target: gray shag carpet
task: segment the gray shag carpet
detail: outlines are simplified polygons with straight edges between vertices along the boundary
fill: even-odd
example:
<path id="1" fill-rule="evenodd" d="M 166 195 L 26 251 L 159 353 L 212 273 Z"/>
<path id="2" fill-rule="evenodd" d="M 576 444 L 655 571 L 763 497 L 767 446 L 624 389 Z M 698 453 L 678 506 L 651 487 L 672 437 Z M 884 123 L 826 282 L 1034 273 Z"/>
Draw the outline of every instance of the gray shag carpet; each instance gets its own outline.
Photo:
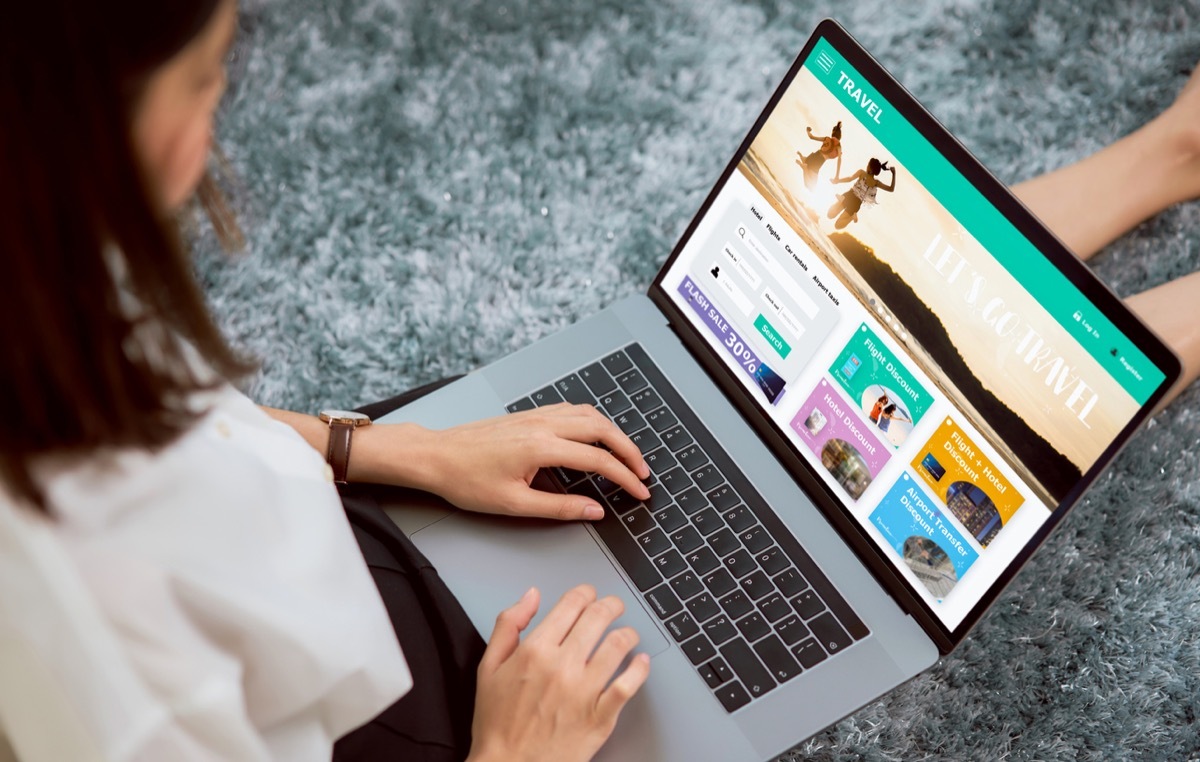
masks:
<path id="1" fill-rule="evenodd" d="M 1002 179 L 1012 183 L 1083 156 L 1135 128 L 1167 105 L 1200 55 L 1200 1 L 952 0 L 885 4 L 780 0 L 462 0 L 244 0 L 241 41 L 219 132 L 241 183 L 234 194 L 249 240 L 246 253 L 227 262 L 203 227 L 196 246 L 199 273 L 228 332 L 263 360 L 250 391 L 263 403 L 303 410 L 365 403 L 433 379 L 477 367 L 646 286 L 819 18 L 836 16 Z M 1152 422 L 1029 565 L 961 648 L 926 673 L 789 753 L 786 758 L 894 760 L 1195 759 L 1200 748 L 1200 418 L 1195 388 Z M 1124 295 L 1196 269 L 1200 257 L 1200 206 L 1191 203 L 1143 225 L 1097 258 L 1095 269 Z"/>

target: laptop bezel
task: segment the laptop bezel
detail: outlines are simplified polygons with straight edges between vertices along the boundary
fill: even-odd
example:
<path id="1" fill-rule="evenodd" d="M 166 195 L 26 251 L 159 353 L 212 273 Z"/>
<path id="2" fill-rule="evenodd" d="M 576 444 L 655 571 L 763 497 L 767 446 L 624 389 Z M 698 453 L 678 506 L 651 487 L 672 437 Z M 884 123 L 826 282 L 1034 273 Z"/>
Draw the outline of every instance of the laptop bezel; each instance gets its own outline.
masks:
<path id="1" fill-rule="evenodd" d="M 1144 423 L 1182 373 L 1180 361 L 1166 345 L 1125 306 L 1121 299 L 1058 239 L 838 23 L 828 18 L 819 24 L 787 72 L 651 284 L 647 295 L 667 317 L 680 339 L 791 474 L 885 588 L 922 627 L 944 655 L 957 646 L 1076 503 Z M 858 522 L 841 505 L 840 499 L 801 455 L 798 449 L 780 432 L 744 386 L 672 299 L 663 281 L 791 83 L 821 37 L 825 37 L 918 132 L 941 151 L 947 160 L 1151 360 L 1167 377 L 984 594 L 956 628 L 947 628 Z"/>

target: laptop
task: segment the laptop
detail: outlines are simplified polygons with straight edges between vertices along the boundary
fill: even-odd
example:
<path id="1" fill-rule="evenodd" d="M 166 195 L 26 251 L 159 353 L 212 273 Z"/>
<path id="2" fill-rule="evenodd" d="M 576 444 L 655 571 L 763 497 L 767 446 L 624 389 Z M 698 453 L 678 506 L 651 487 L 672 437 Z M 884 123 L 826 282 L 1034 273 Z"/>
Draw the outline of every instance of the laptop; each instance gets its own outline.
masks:
<path id="1" fill-rule="evenodd" d="M 774 757 L 925 670 L 964 639 L 1008 583 L 1153 410 L 1181 373 L 1178 359 L 834 21 L 820 23 L 644 296 L 626 299 L 383 418 L 440 428 L 566 400 L 604 410 L 637 444 L 652 467 L 651 500 L 642 503 L 600 476 L 548 468 L 543 487 L 590 495 L 607 508 L 603 521 L 568 523 L 474 515 L 436 504 L 389 506 L 389 513 L 433 562 L 486 639 L 496 616 L 532 584 L 543 590 L 543 615 L 564 591 L 583 581 L 627 603 L 618 625 L 634 626 L 652 659 L 650 679 L 627 707 L 598 760 L 764 760 Z"/>

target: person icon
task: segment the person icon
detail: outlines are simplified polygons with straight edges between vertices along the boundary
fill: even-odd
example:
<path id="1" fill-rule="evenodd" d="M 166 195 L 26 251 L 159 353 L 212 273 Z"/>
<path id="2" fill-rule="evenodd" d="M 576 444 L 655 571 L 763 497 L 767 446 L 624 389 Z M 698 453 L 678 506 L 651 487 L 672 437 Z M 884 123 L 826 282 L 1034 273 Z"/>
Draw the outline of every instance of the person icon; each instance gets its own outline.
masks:
<path id="1" fill-rule="evenodd" d="M 829 136 L 816 136 L 810 127 L 806 127 L 806 131 L 809 138 L 822 144 L 817 150 L 806 156 L 801 151 L 797 150 L 796 164 L 803 168 L 805 186 L 811 190 L 815 187 L 819 172 L 826 161 L 830 159 L 836 159 L 835 177 L 840 177 L 842 150 L 841 143 L 842 129 L 840 120 L 832 129 Z"/>
<path id="2" fill-rule="evenodd" d="M 875 205 L 877 191 L 894 192 L 896 180 L 896 171 L 894 167 L 889 167 L 886 161 L 881 162 L 878 158 L 871 158 L 865 169 L 857 171 L 849 177 L 843 178 L 839 176 L 834 178 L 834 183 L 855 182 L 850 190 L 840 195 L 830 208 L 827 215 L 830 220 L 836 218 L 835 229 L 841 230 L 848 226 L 850 222 L 857 221 L 859 212 L 863 205 Z M 885 186 L 876 178 L 884 170 L 891 171 L 891 182 Z"/>

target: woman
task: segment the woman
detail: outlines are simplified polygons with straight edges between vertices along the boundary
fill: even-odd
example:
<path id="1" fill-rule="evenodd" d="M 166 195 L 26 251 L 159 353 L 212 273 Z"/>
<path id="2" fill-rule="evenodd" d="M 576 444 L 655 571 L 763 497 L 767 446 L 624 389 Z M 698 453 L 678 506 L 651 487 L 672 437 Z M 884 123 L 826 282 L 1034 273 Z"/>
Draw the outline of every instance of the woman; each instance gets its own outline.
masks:
<path id="1" fill-rule="evenodd" d="M 832 129 L 829 136 L 819 137 L 813 134 L 811 127 L 806 126 L 806 131 L 809 138 L 821 144 L 818 150 L 806 156 L 800 151 L 796 152 L 797 156 L 796 163 L 803 168 L 804 181 L 807 188 L 811 189 L 815 187 L 819 172 L 826 160 L 836 159 L 835 177 L 840 177 L 842 150 L 841 143 L 842 129 L 840 120 Z"/>
<path id="2" fill-rule="evenodd" d="M 48 0 L 24 7 L 23 20 L 0 30 L 0 107 L 11 116 L 0 135 L 0 192 L 7 214 L 0 238 L 14 292 L 1 308 L 6 352 L 0 378 L 12 409 L 1 429 L 0 589 L 0 757 L 5 735 L 22 760 L 331 759 L 365 759 L 588 760 L 649 672 L 644 654 L 618 669 L 637 642 L 632 629 L 605 630 L 623 610 L 620 601 L 583 586 L 570 592 L 522 639 L 541 601 L 533 589 L 500 616 L 487 648 L 433 572 L 366 495 L 347 495 L 344 514 L 325 453 L 341 479 L 412 486 L 437 492 L 464 509 L 571 519 L 595 518 L 602 509 L 586 498 L 537 492 L 528 483 L 539 468 L 554 465 L 600 472 L 642 498 L 648 469 L 630 440 L 592 408 L 560 405 L 437 433 L 412 426 L 336 426 L 309 415 L 257 408 L 227 383 L 252 369 L 226 345 L 206 311 L 172 219 L 202 183 L 214 111 L 225 86 L 224 63 L 237 25 L 235 0 L 135 1 L 101 4 Z"/>
<path id="3" fill-rule="evenodd" d="M 198 185 L 233 23 L 232 0 L 105 4 L 45 0 L 22 7 L 31 23 L 0 26 L 0 105 L 11 118 L 0 133 L 0 195 L 9 214 L 0 236 L 13 288 L 0 307 L 6 351 L 0 376 L 11 403 L 0 429 L 4 492 L 0 507 L 0 721 L 24 762 L 69 759 L 369 759 L 587 759 L 601 746 L 621 708 L 647 676 L 644 656 L 617 672 L 635 637 L 628 629 L 600 637 L 620 611 L 619 601 L 576 588 L 522 639 L 539 601 L 534 590 L 501 615 L 486 651 L 460 628 L 462 615 L 428 568 L 363 495 L 347 488 L 343 518 L 325 461 L 331 427 L 311 416 L 259 409 L 225 383 L 250 370 L 224 343 L 207 315 L 170 219 Z M 553 464 L 598 471 L 637 495 L 645 465 L 624 436 L 589 410 L 562 405 L 442 432 L 372 425 L 353 431 L 353 456 L 340 463 L 348 480 L 406 484 L 438 492 L 464 508 L 563 518 L 592 518 L 599 507 L 580 497 L 540 495 L 527 487 L 536 467 Z M 582 442 L 605 443 L 617 457 Z"/>
<path id="4" fill-rule="evenodd" d="M 857 221 L 859 212 L 862 206 L 875 204 L 877 191 L 894 192 L 896 181 L 896 169 L 875 158 L 871 158 L 866 168 L 857 171 L 848 178 L 834 177 L 834 183 L 854 182 L 851 190 L 840 195 L 830 208 L 827 215 L 829 219 L 837 218 L 835 225 L 836 230 L 843 230 L 851 221 Z M 878 175 L 884 170 L 891 171 L 891 181 L 887 186 L 879 182 Z"/>
<path id="5" fill-rule="evenodd" d="M 892 420 L 897 420 L 911 423 L 911 419 L 907 417 L 904 413 L 899 411 L 898 406 L 894 403 L 890 403 L 882 411 L 879 417 L 877 424 L 881 431 L 885 433 L 889 430 Z"/>
<path id="6" fill-rule="evenodd" d="M 869 418 L 873 424 L 878 424 L 880 415 L 885 406 L 889 404 L 889 399 L 887 395 L 883 394 L 876 400 L 869 413 Z"/>

